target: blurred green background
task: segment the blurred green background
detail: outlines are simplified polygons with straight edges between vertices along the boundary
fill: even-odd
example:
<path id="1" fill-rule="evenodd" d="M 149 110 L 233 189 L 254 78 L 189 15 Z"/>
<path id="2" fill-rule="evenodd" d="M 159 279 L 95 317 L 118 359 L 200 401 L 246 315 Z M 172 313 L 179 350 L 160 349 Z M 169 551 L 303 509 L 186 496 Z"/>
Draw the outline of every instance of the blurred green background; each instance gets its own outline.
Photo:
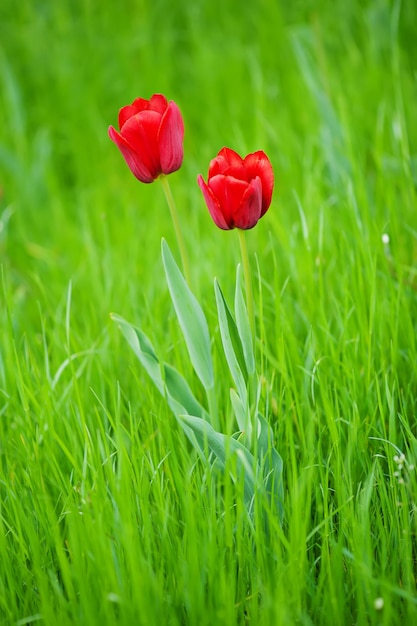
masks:
<path id="1" fill-rule="evenodd" d="M 270 223 L 282 223 L 285 229 L 297 219 L 293 190 L 313 220 L 320 204 L 341 196 L 341 185 L 353 169 L 361 170 L 361 181 L 373 185 L 370 209 L 381 227 L 393 208 L 378 196 L 378 177 L 395 176 L 404 166 L 402 159 L 415 143 L 414 117 L 416 52 L 415 37 L 416 11 L 414 2 L 393 3 L 383 0 L 368 2 L 274 2 L 267 0 L 252 3 L 204 1 L 184 2 L 120 2 L 117 7 L 88 0 L 53 2 L 32 0 L 15 3 L 6 0 L 0 9 L 2 126 L 0 152 L 2 207 L 12 206 L 13 215 L 2 235 L 3 262 L 9 265 L 28 289 L 35 288 L 28 274 L 42 274 L 52 289 L 73 276 L 92 284 L 96 299 L 114 289 L 124 291 L 134 272 L 145 285 L 151 282 L 147 263 L 154 263 L 160 236 L 169 233 L 170 224 L 160 191 L 138 185 L 120 161 L 120 156 L 107 137 L 107 125 L 117 123 L 117 110 L 137 97 L 160 92 L 177 101 L 184 115 L 186 128 L 184 169 L 172 179 L 189 245 L 213 254 L 221 235 L 213 231 L 195 183 L 196 174 L 207 171 L 208 162 L 224 144 L 243 153 L 261 148 L 268 151 L 276 172 L 276 195 Z M 108 267 L 119 267 L 117 282 L 111 279 Z M 394 131 L 407 121 L 407 129 L 400 138 Z M 305 175 L 314 171 L 314 182 Z"/>

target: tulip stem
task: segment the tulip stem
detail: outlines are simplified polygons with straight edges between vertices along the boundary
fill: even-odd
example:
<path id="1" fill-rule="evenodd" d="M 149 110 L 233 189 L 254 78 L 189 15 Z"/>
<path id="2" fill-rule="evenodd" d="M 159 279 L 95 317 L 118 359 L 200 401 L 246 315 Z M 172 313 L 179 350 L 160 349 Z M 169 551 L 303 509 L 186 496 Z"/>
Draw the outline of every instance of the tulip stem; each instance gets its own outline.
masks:
<path id="1" fill-rule="evenodd" d="M 177 210 L 170 186 L 166 175 L 161 175 L 160 179 L 170 212 L 173 223 L 181 258 L 184 276 L 189 287 L 191 284 L 191 280 L 187 253 L 183 236 L 181 229 Z"/>
<path id="2" fill-rule="evenodd" d="M 253 341 L 255 344 L 255 326 L 254 305 L 252 285 L 250 266 L 245 230 L 238 229 L 239 239 L 242 261 L 245 284 L 246 297 L 246 301 L 249 320 L 252 333 Z"/>

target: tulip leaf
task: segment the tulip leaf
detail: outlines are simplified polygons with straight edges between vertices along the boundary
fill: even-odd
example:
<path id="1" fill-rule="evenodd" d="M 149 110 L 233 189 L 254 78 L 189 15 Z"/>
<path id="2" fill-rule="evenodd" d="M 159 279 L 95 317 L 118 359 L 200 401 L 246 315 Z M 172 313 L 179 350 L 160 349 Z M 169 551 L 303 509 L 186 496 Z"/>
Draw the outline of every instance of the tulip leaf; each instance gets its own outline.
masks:
<path id="1" fill-rule="evenodd" d="M 233 379 L 235 383 L 240 397 L 246 406 L 247 400 L 247 395 L 246 384 L 247 374 L 242 346 L 237 327 L 234 319 L 229 309 L 217 280 L 214 283 L 220 331 L 224 350 L 227 362 Z"/>
<path id="2" fill-rule="evenodd" d="M 197 375 L 206 390 L 212 389 L 214 385 L 214 378 L 210 344 L 210 337 L 207 322 L 201 307 L 188 285 L 177 265 L 166 241 L 162 238 L 162 256 L 165 273 L 172 301 L 187 347 L 191 362 Z"/>
<path id="3" fill-rule="evenodd" d="M 249 410 L 248 403 L 244 404 L 239 396 L 234 389 L 230 389 L 230 397 L 233 410 L 240 431 L 244 433 L 248 437 L 249 441 L 251 437 L 251 426 Z"/>
<path id="4" fill-rule="evenodd" d="M 281 457 L 274 446 L 273 435 L 272 429 L 263 415 L 258 412 L 257 421 L 258 421 L 257 444 L 257 456 L 260 460 L 266 493 L 281 522 L 282 522 L 284 507 L 283 508 L 284 496 L 283 483 L 282 479 L 283 467 L 283 462 Z"/>
<path id="5" fill-rule="evenodd" d="M 235 310 L 236 324 L 242 345 L 247 372 L 250 377 L 255 373 L 255 365 L 253 345 L 253 340 L 248 313 L 242 291 L 241 268 L 240 263 L 237 267 L 235 297 Z"/>
<path id="6" fill-rule="evenodd" d="M 148 337 L 139 329 L 132 325 L 119 315 L 112 314 L 110 318 L 117 323 L 125 338 L 160 393 L 165 397 L 170 408 L 199 454 L 204 453 L 204 446 L 202 441 L 196 440 L 196 433 L 178 417 L 186 412 L 192 412 L 200 418 L 209 420 L 208 414 L 195 398 L 187 382 L 178 371 L 168 364 L 160 362 Z"/>
<path id="7" fill-rule="evenodd" d="M 263 460 L 263 466 L 264 482 L 266 493 L 274 510 L 277 514 L 281 524 L 283 520 L 284 510 L 284 493 L 282 473 L 283 473 L 283 462 L 281 457 L 274 446 Z"/>
<path id="8" fill-rule="evenodd" d="M 206 420 L 210 421 L 209 415 L 196 399 L 191 390 L 187 382 L 181 374 L 177 370 L 165 362 L 163 365 L 164 370 L 165 382 L 166 387 L 170 395 L 180 402 L 183 407 L 188 411 L 193 411 L 193 413 Z"/>
<path id="9" fill-rule="evenodd" d="M 117 323 L 125 338 L 146 371 L 161 394 L 164 395 L 164 382 L 159 361 L 154 349 L 148 337 L 139 329 L 131 324 L 122 317 L 116 314 L 111 314 L 111 319 Z"/>
<path id="10" fill-rule="evenodd" d="M 273 444 L 273 432 L 271 427 L 267 421 L 259 411 L 257 417 L 257 434 L 256 432 L 257 440 L 257 450 L 259 455 L 263 455 L 267 454 L 270 448 Z"/>
<path id="11" fill-rule="evenodd" d="M 244 493 L 245 501 L 249 506 L 252 502 L 256 491 L 256 463 L 255 459 L 248 449 L 238 441 L 232 437 L 216 431 L 209 423 L 195 416 L 188 415 L 184 415 L 180 417 L 206 444 L 211 452 L 215 455 L 218 466 L 223 469 L 228 468 L 234 481 L 243 476 L 244 484 Z M 231 455 L 236 455 L 236 464 L 237 476 L 232 472 L 229 462 Z"/>

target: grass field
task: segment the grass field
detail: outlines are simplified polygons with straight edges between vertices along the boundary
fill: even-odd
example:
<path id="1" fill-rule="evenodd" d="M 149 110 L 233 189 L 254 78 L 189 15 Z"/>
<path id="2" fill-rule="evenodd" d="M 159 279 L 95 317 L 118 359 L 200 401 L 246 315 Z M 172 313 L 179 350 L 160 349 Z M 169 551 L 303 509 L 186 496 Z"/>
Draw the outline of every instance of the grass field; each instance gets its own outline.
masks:
<path id="1" fill-rule="evenodd" d="M 417 621 L 417 229 L 416 4 L 411 0 L 318 1 L 123 0 L 117 4 L 88 0 L 5 0 L 0 6 L 0 326 L 0 623 L 6 625 L 199 625 L 412 625 Z M 225 476 L 220 485 L 197 458 L 169 410 L 110 317 L 112 311 L 141 326 L 160 355 L 184 374 L 198 398 L 205 399 L 190 364 L 167 289 L 160 254 L 161 237 L 165 237 L 178 260 L 178 251 L 161 184 L 142 185 L 132 176 L 106 132 L 121 106 L 159 91 L 178 103 L 185 121 L 185 156 L 182 168 L 170 176 L 191 263 L 193 287 L 207 317 L 212 335 L 217 397 L 224 420 L 230 420 L 229 389 L 232 382 L 222 354 L 213 288 L 216 275 L 227 298 L 232 299 L 239 253 L 237 233 L 215 228 L 195 180 L 224 144 L 243 154 L 262 149 L 271 157 L 276 183 L 271 209 L 247 237 L 254 272 L 259 366 L 263 383 L 263 398 L 284 464 L 285 516 L 282 527 L 270 516 L 270 531 L 248 525 L 239 487 Z"/>

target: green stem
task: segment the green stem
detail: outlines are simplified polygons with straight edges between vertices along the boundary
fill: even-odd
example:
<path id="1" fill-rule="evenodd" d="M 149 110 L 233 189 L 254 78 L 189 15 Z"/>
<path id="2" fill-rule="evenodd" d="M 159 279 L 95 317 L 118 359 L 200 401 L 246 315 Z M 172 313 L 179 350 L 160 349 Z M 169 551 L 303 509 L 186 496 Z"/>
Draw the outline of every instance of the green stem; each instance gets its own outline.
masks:
<path id="1" fill-rule="evenodd" d="M 246 298 L 247 307 L 249 320 L 252 333 L 253 342 L 255 343 L 255 327 L 254 304 L 251 276 L 249 258 L 245 232 L 244 230 L 238 229 L 239 239 L 242 261 L 245 284 Z"/>
<path id="2" fill-rule="evenodd" d="M 181 258 L 184 275 L 187 283 L 190 287 L 191 282 L 188 259 L 184 240 L 180 226 L 177 209 L 175 203 L 168 180 L 167 175 L 162 175 L 160 178 L 163 189 L 171 215 L 177 240 L 177 242 Z"/>

